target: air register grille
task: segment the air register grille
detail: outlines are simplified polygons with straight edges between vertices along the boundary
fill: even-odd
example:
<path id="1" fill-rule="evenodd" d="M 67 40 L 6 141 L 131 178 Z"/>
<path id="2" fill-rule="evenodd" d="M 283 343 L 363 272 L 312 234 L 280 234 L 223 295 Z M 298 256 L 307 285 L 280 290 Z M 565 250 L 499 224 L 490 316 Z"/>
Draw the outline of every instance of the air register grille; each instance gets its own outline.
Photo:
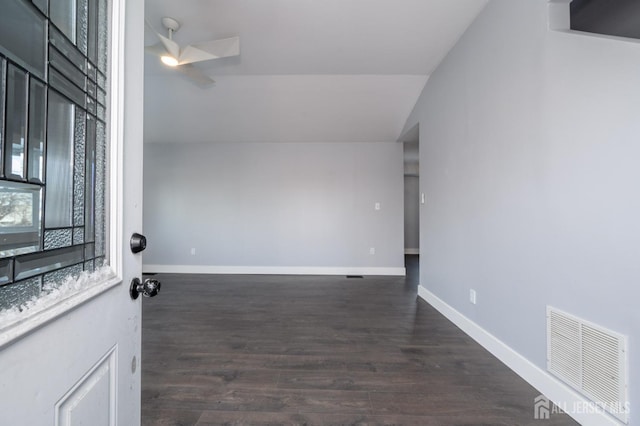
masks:
<path id="1" fill-rule="evenodd" d="M 547 311 L 547 370 L 593 401 L 596 406 L 626 423 L 628 419 L 627 370 L 627 344 L 624 336 L 555 309 L 548 306 Z"/>

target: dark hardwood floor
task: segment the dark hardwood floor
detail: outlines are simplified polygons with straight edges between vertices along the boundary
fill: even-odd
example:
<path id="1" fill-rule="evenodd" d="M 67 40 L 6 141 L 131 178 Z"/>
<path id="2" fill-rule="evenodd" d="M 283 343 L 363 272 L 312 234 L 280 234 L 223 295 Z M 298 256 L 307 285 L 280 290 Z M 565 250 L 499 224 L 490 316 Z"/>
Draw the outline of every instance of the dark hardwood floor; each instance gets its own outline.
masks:
<path id="1" fill-rule="evenodd" d="M 408 257 L 408 277 L 388 277 L 230 276 L 159 274 L 155 277 L 163 282 L 159 297 L 144 300 L 143 313 L 142 425 L 509 425 L 549 426 L 577 424 L 566 415 L 552 414 L 550 420 L 533 420 L 534 398 L 540 394 L 417 296 L 417 258 Z"/>

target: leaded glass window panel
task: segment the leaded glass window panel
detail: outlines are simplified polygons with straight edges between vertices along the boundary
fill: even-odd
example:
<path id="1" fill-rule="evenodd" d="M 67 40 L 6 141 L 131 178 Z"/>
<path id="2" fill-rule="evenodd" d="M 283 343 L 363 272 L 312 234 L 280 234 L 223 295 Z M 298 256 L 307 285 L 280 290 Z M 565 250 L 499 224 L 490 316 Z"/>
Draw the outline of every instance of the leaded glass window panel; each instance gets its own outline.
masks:
<path id="1" fill-rule="evenodd" d="M 72 159 L 74 136 L 75 104 L 54 91 L 50 91 L 48 105 L 48 112 L 49 116 L 47 132 L 48 136 L 46 178 L 46 205 L 45 224 L 47 228 L 66 227 L 71 226 L 72 208 L 72 186 L 73 178 Z"/>
<path id="2" fill-rule="evenodd" d="M 44 79 L 46 59 L 46 18 L 30 2 L 22 0 L 3 0 L 0 15 L 0 54 L 7 56 L 39 77 Z"/>
<path id="3" fill-rule="evenodd" d="M 50 0 L 49 17 L 52 23 L 66 36 L 75 43 L 76 39 L 76 20 L 77 8 L 75 0 Z"/>
<path id="4" fill-rule="evenodd" d="M 30 87 L 29 110 L 28 150 L 28 180 L 37 183 L 44 183 L 44 163 L 45 141 L 46 117 L 46 89 L 45 84 L 31 77 Z"/>
<path id="5" fill-rule="evenodd" d="M 8 68 L 7 77 L 6 101 L 5 148 L 4 170 L 6 176 L 21 179 L 25 177 L 25 149 L 27 132 L 28 84 L 28 75 L 25 71 L 11 64 Z"/>
<path id="6" fill-rule="evenodd" d="M 106 264 L 106 231 L 107 185 L 106 174 L 107 154 L 106 115 L 108 51 L 108 0 L 2 0 L 0 11 L 0 310 L 18 306 L 53 289 L 60 282 L 83 271 L 92 271 Z"/>

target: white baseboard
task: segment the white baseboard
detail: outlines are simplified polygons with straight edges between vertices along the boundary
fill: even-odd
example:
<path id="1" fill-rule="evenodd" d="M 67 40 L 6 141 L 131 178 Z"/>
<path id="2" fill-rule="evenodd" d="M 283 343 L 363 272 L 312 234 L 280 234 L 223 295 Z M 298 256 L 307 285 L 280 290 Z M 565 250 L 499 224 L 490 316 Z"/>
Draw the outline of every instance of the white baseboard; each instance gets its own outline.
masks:
<path id="1" fill-rule="evenodd" d="M 259 266 L 225 266 L 203 265 L 143 265 L 143 272 L 148 273 L 183 273 L 206 274 L 235 274 L 258 275 L 333 275 L 344 276 L 348 275 L 377 276 L 405 276 L 406 272 L 404 267 L 281 267 Z"/>
<path id="2" fill-rule="evenodd" d="M 550 400 L 560 407 L 565 407 L 568 414 L 583 426 L 619 426 L 623 424 L 603 412 L 589 409 L 593 403 L 567 386 L 547 372 L 537 366 L 477 324 L 466 317 L 420 285 L 418 289 L 418 295 L 436 309 L 468 335 L 504 363 L 516 373 Z M 531 404 L 532 420 L 534 412 L 534 402 L 532 399 Z"/>
<path id="3" fill-rule="evenodd" d="M 420 249 L 418 248 L 405 248 L 405 254 L 412 255 L 419 255 L 420 253 Z"/>

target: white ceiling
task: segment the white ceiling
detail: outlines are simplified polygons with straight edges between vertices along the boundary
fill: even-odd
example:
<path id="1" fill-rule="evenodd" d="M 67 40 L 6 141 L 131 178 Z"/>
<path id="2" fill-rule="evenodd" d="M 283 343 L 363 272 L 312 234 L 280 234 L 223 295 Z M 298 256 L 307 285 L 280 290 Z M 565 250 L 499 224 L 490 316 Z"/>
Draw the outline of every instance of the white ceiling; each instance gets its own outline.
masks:
<path id="1" fill-rule="evenodd" d="M 310 142 L 372 142 L 396 140 L 428 77 L 485 4 L 485 0 L 146 0 L 146 17 L 160 32 L 162 16 L 174 17 L 184 25 L 173 39 L 182 44 L 239 35 L 241 39 L 241 56 L 199 63 L 198 67 L 217 81 L 215 86 L 205 89 L 193 85 L 180 74 L 161 65 L 156 57 L 145 54 L 145 141 L 150 142 Z M 155 44 L 153 34 L 148 31 L 146 44 Z"/>

